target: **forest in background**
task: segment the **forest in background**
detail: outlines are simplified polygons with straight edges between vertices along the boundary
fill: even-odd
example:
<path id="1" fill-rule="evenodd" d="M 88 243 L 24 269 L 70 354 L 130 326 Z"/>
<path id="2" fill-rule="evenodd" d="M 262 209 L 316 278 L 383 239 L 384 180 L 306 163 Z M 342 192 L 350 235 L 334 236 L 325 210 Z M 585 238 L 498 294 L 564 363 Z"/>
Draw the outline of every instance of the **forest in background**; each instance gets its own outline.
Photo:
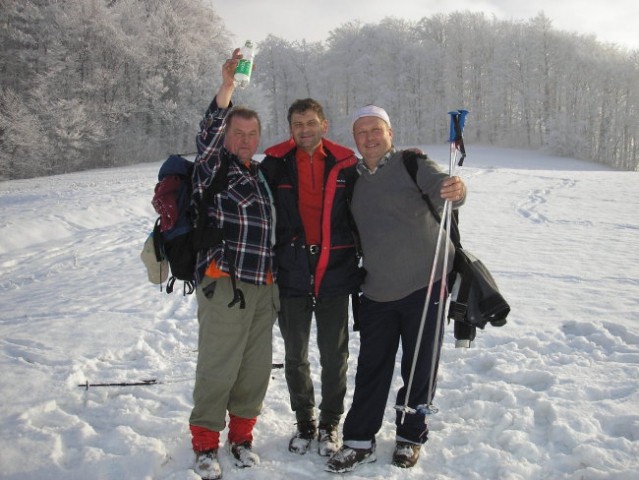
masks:
<path id="1" fill-rule="evenodd" d="M 467 142 L 535 149 L 596 162 L 626 170 L 639 170 L 639 52 L 599 42 L 593 37 L 558 31 L 543 13 L 524 21 L 501 21 L 483 14 L 460 12 L 411 20 L 390 17 L 376 24 L 348 21 L 328 33 L 325 42 L 288 41 L 272 34 L 258 45 L 252 83 L 247 89 L 238 91 L 233 101 L 249 105 L 260 113 L 264 127 L 261 148 L 288 138 L 286 114 L 292 100 L 311 96 L 324 104 L 330 123 L 329 138 L 351 145 L 350 116 L 357 107 L 374 102 L 389 111 L 398 145 L 436 144 L 448 139 L 448 110 L 462 108 L 470 110 L 465 133 Z M 169 153 L 192 153 L 198 123 L 219 84 L 221 63 L 234 47 L 229 31 L 208 1 L 195 0 L 0 0 L 0 179 L 24 178 L 160 160 Z"/>

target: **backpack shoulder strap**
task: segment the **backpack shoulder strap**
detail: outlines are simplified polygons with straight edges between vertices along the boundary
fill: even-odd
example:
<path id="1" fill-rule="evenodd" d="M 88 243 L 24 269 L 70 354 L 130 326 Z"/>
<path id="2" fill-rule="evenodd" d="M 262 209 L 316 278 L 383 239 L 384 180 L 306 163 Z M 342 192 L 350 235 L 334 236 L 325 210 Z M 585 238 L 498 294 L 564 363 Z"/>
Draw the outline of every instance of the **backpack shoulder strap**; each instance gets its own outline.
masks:
<path id="1" fill-rule="evenodd" d="M 408 150 L 402 151 L 402 158 L 404 165 L 410 176 L 413 181 L 417 184 L 417 180 L 416 179 L 418 167 L 417 162 L 418 154 L 414 151 Z M 428 157 L 425 155 L 420 155 L 424 158 Z"/>
<path id="2" fill-rule="evenodd" d="M 201 200 L 200 205 L 209 205 L 212 201 L 213 196 L 225 190 L 228 185 L 228 178 L 229 162 L 225 155 L 220 155 L 220 165 L 214 177 L 209 185 L 204 192 Z"/>
<path id="3" fill-rule="evenodd" d="M 212 202 L 215 195 L 225 190 L 228 185 L 228 179 L 229 161 L 223 154 L 220 158 L 220 166 L 211 182 L 205 190 L 200 201 L 196 207 L 196 220 L 194 238 L 193 242 L 197 250 L 213 246 L 219 244 L 222 240 L 222 230 L 215 228 L 207 228 L 208 218 L 206 212 L 207 208 Z"/>

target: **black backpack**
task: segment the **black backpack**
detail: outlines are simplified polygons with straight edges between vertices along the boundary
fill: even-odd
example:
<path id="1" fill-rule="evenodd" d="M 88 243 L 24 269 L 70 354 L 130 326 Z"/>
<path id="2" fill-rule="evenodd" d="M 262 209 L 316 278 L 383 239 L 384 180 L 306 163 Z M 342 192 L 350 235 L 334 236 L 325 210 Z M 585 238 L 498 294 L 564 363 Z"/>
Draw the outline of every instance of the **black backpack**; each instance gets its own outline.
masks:
<path id="1" fill-rule="evenodd" d="M 192 176 L 194 163 L 180 155 L 171 155 L 163 162 L 158 173 L 158 181 L 152 203 L 158 215 L 152 234 L 156 259 L 159 262 L 167 259 L 172 274 L 168 280 L 166 288 L 167 293 L 172 293 L 176 279 L 184 281 L 184 294 L 192 294 L 195 288 L 196 255 L 198 251 L 220 244 L 223 238 L 222 230 L 208 225 L 206 210 L 206 206 L 210 204 L 214 195 L 226 189 L 227 185 L 228 162 L 223 161 L 210 185 L 205 191 L 199 205 L 192 204 Z"/>
<path id="2" fill-rule="evenodd" d="M 456 337 L 459 330 L 462 335 L 472 336 L 470 340 L 474 339 L 474 328 L 478 327 L 482 329 L 489 323 L 493 326 L 498 327 L 506 324 L 506 318 L 510 311 L 510 306 L 501 294 L 494 279 L 485 265 L 475 256 L 463 248 L 461 244 L 458 223 L 457 210 L 452 214 L 451 233 L 451 239 L 455 246 L 455 255 L 453 269 L 455 277 L 451 294 L 451 301 L 448 314 L 448 318 L 455 321 Z M 418 167 L 417 162 L 418 154 L 411 151 L 403 151 L 403 162 L 413 181 L 417 184 L 416 177 Z M 440 223 L 441 219 L 427 195 L 422 192 L 422 196 L 427 203 L 430 211 L 436 220 Z"/>

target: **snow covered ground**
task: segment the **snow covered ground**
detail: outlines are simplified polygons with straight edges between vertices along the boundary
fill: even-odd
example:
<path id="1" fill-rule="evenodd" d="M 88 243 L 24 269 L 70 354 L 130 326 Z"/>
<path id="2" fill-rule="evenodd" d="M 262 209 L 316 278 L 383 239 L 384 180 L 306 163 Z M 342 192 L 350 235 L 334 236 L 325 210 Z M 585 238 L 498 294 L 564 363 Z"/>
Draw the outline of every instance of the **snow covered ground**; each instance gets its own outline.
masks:
<path id="1" fill-rule="evenodd" d="M 637 478 L 639 459 L 639 261 L 636 244 L 639 232 L 639 174 L 607 170 L 602 166 L 525 151 L 495 149 L 470 145 L 463 173 L 471 194 L 461 214 L 462 243 L 489 266 L 513 309 L 506 327 L 481 330 L 472 349 L 455 349 L 451 328 L 446 333 L 436 404 L 441 411 L 429 418 L 430 438 L 415 469 L 401 470 L 389 465 L 394 438 L 392 401 L 378 439 L 378 461 L 343 477 L 350 479 L 628 480 Z M 148 282 L 138 254 L 155 217 L 150 203 L 158 164 L 0 183 L 0 478 L 8 480 L 53 479 L 195 479 L 187 425 L 196 358 L 197 332 L 194 297 L 167 295 Z M 314 453 L 299 457 L 287 451 L 287 442 L 295 427 L 282 370 L 275 369 L 256 432 L 255 449 L 262 459 L 260 467 L 240 470 L 232 466 L 226 451 L 220 455 L 225 479 L 337 479 L 324 470 L 324 460 Z M 80 388 L 83 383 L 135 381 L 157 378 L 156 386 Z M 352 335 L 349 379 L 352 388 L 359 344 L 357 334 Z M 424 149 L 447 164 L 447 145 Z M 275 326 L 275 363 L 283 360 L 283 345 Z M 317 350 L 312 348 L 313 362 L 317 364 Z"/>

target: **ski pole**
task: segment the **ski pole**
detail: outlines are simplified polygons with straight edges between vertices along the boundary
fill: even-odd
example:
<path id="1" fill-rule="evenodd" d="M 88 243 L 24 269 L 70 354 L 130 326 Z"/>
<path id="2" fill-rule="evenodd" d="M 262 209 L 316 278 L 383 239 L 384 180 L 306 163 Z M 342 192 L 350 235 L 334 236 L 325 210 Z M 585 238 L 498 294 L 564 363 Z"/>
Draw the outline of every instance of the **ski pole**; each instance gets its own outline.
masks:
<path id="1" fill-rule="evenodd" d="M 436 248 L 431 270 L 424 307 L 423 308 L 410 373 L 403 406 L 398 405 L 394 408 L 402 413 L 401 421 L 403 425 L 406 413 L 414 413 L 418 411 L 424 415 L 436 413 L 437 409 L 432 406 L 432 392 L 434 384 L 435 364 L 438 354 L 437 346 L 444 314 L 444 301 L 447 292 L 446 275 L 448 260 L 448 256 L 445 254 L 442 268 L 440 292 L 438 310 L 436 318 L 436 329 L 433 341 L 433 351 L 427 397 L 427 404 L 418 406 L 418 410 L 411 408 L 408 404 L 418 357 L 436 274 L 440 250 L 446 239 L 450 237 L 451 231 L 452 203 L 445 199 L 443 211 L 443 219 L 440 223 L 437 236 Z M 453 176 L 457 162 L 457 150 L 462 154 L 458 164 L 461 165 L 465 156 L 462 133 L 464 121 L 468 111 L 464 110 L 449 112 L 451 116 L 450 140 L 451 144 L 449 162 L 449 176 Z"/>
<path id="2" fill-rule="evenodd" d="M 403 424 L 406 413 L 416 413 L 416 410 L 408 406 L 415 371 L 424 329 L 433 288 L 434 284 L 434 280 L 438 264 L 439 253 L 445 237 L 443 236 L 444 226 L 442 221 L 439 227 L 435 252 L 430 275 L 425 302 L 422 312 L 419 329 L 417 334 L 415 350 L 413 356 L 409 379 L 404 400 L 404 404 L 395 406 L 395 409 L 402 412 L 401 423 Z"/>
<path id="3" fill-rule="evenodd" d="M 91 387 L 115 387 L 138 386 L 146 386 L 160 384 L 163 382 L 159 382 L 155 379 L 148 379 L 135 382 L 119 382 L 95 383 L 90 383 L 87 381 L 83 384 L 78 384 L 78 387 L 82 387 L 87 390 Z"/>
<path id="4" fill-rule="evenodd" d="M 432 407 L 432 402 L 433 392 L 436 378 L 436 367 L 437 359 L 439 354 L 438 341 L 445 316 L 445 305 L 448 292 L 446 277 L 448 269 L 448 256 L 445 254 L 443 265 L 438 310 L 436 318 L 436 325 L 435 334 L 433 338 L 433 348 L 431 362 L 431 366 L 427 396 L 428 403 L 424 409 L 426 413 L 435 413 L 437 410 Z M 457 165 L 461 166 L 466 155 L 463 140 L 463 127 L 468 111 L 464 110 L 449 111 L 450 119 L 450 133 L 449 138 L 450 144 L 449 167 L 449 176 L 451 177 L 457 174 Z M 444 207 L 443 223 L 446 225 L 446 239 L 451 239 L 452 215 L 452 202 L 446 199 Z M 458 160 L 457 156 L 458 152 L 461 154 Z"/>
<path id="5" fill-rule="evenodd" d="M 85 388 L 87 390 L 91 387 L 117 387 L 140 386 L 145 386 L 158 385 L 168 383 L 176 383 L 176 380 L 170 380 L 165 382 L 159 381 L 154 378 L 152 379 L 148 379 L 137 381 L 110 382 L 106 382 L 90 383 L 88 380 L 84 383 L 76 385 L 79 387 Z M 272 369 L 280 369 L 284 368 L 284 363 L 272 363 Z"/>
<path id="6" fill-rule="evenodd" d="M 445 254 L 443 265 L 438 310 L 436 318 L 436 328 L 433 340 L 433 348 L 427 396 L 428 403 L 426 407 L 426 411 L 436 411 L 432 406 L 432 399 L 435 382 L 436 372 L 436 362 L 439 352 L 437 347 L 442 325 L 445 317 L 445 305 L 448 292 L 446 278 L 446 274 L 448 270 L 448 256 Z M 451 177 L 457 174 L 457 166 L 461 166 L 466 155 L 463 140 L 463 127 L 468 110 L 458 110 L 449 112 L 451 119 L 450 133 L 449 138 L 450 144 L 449 167 L 449 176 Z M 451 239 L 452 215 L 452 202 L 446 199 L 444 207 L 443 223 L 446 225 L 446 233 L 445 238 Z M 457 157 L 458 151 L 461 155 L 458 161 Z"/>

